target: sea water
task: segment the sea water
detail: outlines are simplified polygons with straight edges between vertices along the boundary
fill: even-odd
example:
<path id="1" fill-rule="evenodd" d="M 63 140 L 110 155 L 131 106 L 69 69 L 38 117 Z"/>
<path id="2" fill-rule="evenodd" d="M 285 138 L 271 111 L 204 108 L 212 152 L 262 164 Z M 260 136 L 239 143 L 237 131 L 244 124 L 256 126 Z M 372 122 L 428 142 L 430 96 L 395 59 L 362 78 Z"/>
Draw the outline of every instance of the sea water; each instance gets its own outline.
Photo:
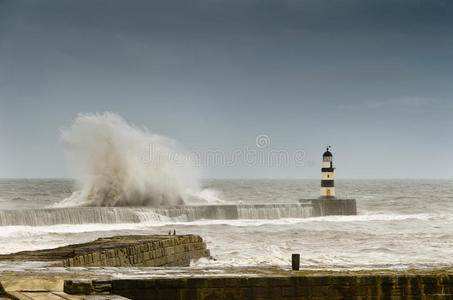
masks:
<path id="1" fill-rule="evenodd" d="M 54 208 L 64 199 L 70 197 L 77 187 L 74 181 L 69 179 L 0 179 L 0 253 L 42 249 L 89 241 L 102 237 L 123 234 L 165 234 L 174 229 L 177 234 L 198 234 L 204 238 L 215 260 L 202 259 L 192 262 L 193 267 L 265 266 L 289 266 L 292 253 L 301 253 L 301 267 L 336 269 L 420 268 L 453 267 L 453 181 L 445 180 L 336 180 L 337 194 L 357 199 L 358 216 L 343 216 L 311 217 L 310 209 L 299 205 L 297 200 L 317 197 L 319 190 L 319 180 L 203 180 L 201 190 L 205 199 L 213 198 L 215 203 L 210 206 L 223 205 L 236 210 L 234 215 L 181 206 L 176 214 L 167 207 L 75 207 Z M 251 209 L 247 204 L 275 204 L 264 208 L 253 205 Z"/>

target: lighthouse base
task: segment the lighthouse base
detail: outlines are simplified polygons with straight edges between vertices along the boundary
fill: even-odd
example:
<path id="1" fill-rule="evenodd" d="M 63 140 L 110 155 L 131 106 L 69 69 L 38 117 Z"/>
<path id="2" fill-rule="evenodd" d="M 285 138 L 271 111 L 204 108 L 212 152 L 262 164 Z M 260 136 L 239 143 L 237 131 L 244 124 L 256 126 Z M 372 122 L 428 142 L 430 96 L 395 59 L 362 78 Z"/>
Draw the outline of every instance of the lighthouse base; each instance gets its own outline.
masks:
<path id="1" fill-rule="evenodd" d="M 313 216 L 319 216 L 340 215 L 357 215 L 356 200 L 354 199 L 341 199 L 333 197 L 319 197 L 321 198 L 311 200 L 312 205 L 313 209 Z"/>

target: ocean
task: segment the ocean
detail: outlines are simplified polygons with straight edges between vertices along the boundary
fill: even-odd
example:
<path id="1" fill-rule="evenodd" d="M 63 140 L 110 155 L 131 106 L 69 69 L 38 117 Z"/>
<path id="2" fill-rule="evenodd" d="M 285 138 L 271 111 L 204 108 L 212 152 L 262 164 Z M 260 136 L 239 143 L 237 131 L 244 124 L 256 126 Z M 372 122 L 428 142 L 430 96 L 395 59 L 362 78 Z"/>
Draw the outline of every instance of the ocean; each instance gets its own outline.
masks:
<path id="1" fill-rule="evenodd" d="M 183 209 L 176 215 L 171 215 L 165 207 L 158 209 L 128 206 L 116 207 L 57 207 L 59 203 L 79 188 L 74 180 L 64 179 L 0 179 L 0 254 L 9 253 L 25 250 L 37 250 L 90 241 L 102 237 L 124 234 L 165 234 L 170 230 L 176 230 L 176 234 L 199 234 L 206 240 L 214 260 L 202 259 L 192 262 L 192 267 L 279 266 L 290 266 L 291 253 L 301 253 L 301 268 L 312 269 L 418 269 L 453 266 L 453 180 L 336 180 L 336 196 L 357 198 L 358 216 L 310 217 L 310 209 L 293 206 L 300 199 L 316 198 L 319 193 L 319 180 L 257 180 L 221 179 L 202 180 L 201 195 L 216 205 L 228 205 L 238 211 L 236 219 L 226 219 L 221 215 L 199 209 Z M 280 204 L 266 209 L 247 209 L 244 204 Z"/>

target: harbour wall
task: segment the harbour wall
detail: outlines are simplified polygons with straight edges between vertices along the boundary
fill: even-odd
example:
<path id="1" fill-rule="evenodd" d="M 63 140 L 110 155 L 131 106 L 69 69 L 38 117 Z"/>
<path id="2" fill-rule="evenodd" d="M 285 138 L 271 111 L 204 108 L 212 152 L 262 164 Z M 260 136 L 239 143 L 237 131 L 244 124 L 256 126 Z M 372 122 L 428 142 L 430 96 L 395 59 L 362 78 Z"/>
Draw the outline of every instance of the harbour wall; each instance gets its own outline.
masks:
<path id="1" fill-rule="evenodd" d="M 313 300 L 330 299 L 389 299 L 396 300 L 411 299 L 416 300 L 453 299 L 453 274 L 421 274 L 413 273 L 387 274 L 360 274 L 306 275 L 301 271 L 290 274 L 259 277 L 220 277 L 158 279 L 117 279 L 109 281 L 101 281 L 81 282 L 66 280 L 64 286 L 64 291 L 69 294 L 97 294 L 101 293 L 119 295 L 129 299 L 172 300 L 205 300 L 209 299 L 230 300 L 250 300 L 254 299 L 269 300 L 275 299 L 284 300 L 309 299 Z"/>
<path id="2" fill-rule="evenodd" d="M 105 224 L 128 223 L 169 222 L 187 222 L 205 219 L 210 220 L 257 219 L 304 218 L 331 215 L 355 215 L 357 211 L 354 199 L 320 199 L 309 199 L 291 203 L 257 204 L 233 204 L 211 205 L 184 205 L 168 207 L 81 207 L 23 210 L 0 210 L 0 226 L 45 226 L 61 224 Z"/>
<path id="3" fill-rule="evenodd" d="M 341 215 L 357 215 L 356 200 L 354 199 L 347 199 L 324 197 L 319 197 L 321 198 L 311 200 L 312 210 L 313 216 L 320 216 Z"/>
<path id="4" fill-rule="evenodd" d="M 51 262 L 53 266 L 74 267 L 150 267 L 173 266 L 188 266 L 191 260 L 210 256 L 210 252 L 206 247 L 205 243 L 200 236 L 192 235 L 185 235 L 181 236 L 171 235 L 132 235 L 130 236 L 118 236 L 107 238 L 101 238 L 89 243 L 71 245 L 58 248 L 34 251 L 27 251 L 4 255 L 0 255 L 0 261 L 40 261 Z"/>

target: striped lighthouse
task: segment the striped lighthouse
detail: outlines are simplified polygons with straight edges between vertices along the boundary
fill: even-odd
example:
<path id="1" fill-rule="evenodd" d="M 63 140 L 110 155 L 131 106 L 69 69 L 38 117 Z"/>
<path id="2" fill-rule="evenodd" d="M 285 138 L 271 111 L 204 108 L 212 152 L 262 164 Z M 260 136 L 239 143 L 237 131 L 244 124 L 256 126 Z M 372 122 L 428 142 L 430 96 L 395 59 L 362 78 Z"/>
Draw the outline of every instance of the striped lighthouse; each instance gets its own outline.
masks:
<path id="1" fill-rule="evenodd" d="M 320 194 L 321 198 L 328 197 L 335 197 L 334 178 L 334 169 L 332 159 L 332 153 L 328 150 L 330 150 L 330 146 L 328 146 L 326 150 L 323 154 L 323 159 L 321 173 L 321 187 Z"/>

